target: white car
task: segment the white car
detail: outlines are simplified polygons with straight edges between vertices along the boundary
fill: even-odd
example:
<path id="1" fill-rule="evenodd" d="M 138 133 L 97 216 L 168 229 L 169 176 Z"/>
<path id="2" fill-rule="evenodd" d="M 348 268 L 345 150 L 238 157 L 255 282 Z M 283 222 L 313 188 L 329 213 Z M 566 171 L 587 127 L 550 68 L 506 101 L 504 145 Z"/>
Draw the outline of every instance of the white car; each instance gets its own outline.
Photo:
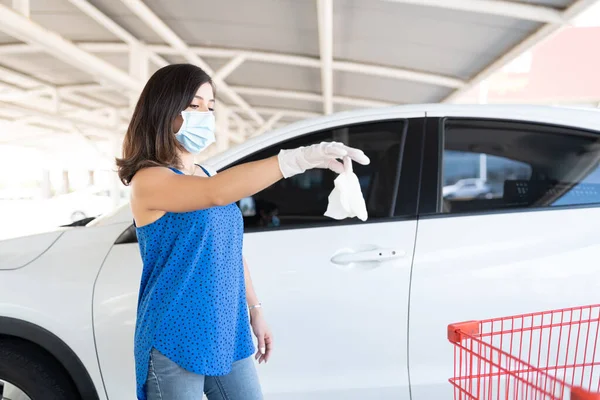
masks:
<path id="1" fill-rule="evenodd" d="M 54 213 L 58 217 L 65 223 L 72 223 L 84 219 L 101 215 L 110 211 L 114 206 L 114 201 L 110 196 L 109 190 L 105 188 L 95 186 L 94 185 L 65 194 L 61 194 L 48 200 L 46 206 L 49 211 Z M 119 204 L 126 204 L 126 190 L 120 191 Z"/>
<path id="2" fill-rule="evenodd" d="M 444 199 L 464 199 L 468 200 L 476 198 L 492 198 L 493 194 L 490 186 L 486 182 L 485 180 L 478 178 L 469 178 L 465 179 L 461 179 L 452 185 L 443 186 L 442 194 Z"/>
<path id="3" fill-rule="evenodd" d="M 330 171 L 316 170 L 280 182 L 245 201 L 245 254 L 275 339 L 274 355 L 268 364 L 257 367 L 267 400 L 447 399 L 452 397 L 453 350 L 445 335 L 448 323 L 597 303 L 600 290 L 600 173 L 600 112 L 543 107 L 423 105 L 348 112 L 299 123 L 252 139 L 206 164 L 216 170 L 276 154 L 280 150 L 332 139 L 363 149 L 373 162 L 368 166 L 355 165 L 370 216 L 367 221 L 329 219 L 323 216 L 335 176 Z M 135 398 L 133 339 L 141 261 L 129 207 L 124 207 L 87 225 L 0 242 L 0 380 L 5 381 L 5 393 L 21 391 L 33 400 L 82 399 L 126 400 Z M 494 172 L 494 179 L 503 181 L 500 197 L 455 201 L 442 199 L 445 153 L 462 154 L 469 164 L 474 154 L 515 161 Z"/>

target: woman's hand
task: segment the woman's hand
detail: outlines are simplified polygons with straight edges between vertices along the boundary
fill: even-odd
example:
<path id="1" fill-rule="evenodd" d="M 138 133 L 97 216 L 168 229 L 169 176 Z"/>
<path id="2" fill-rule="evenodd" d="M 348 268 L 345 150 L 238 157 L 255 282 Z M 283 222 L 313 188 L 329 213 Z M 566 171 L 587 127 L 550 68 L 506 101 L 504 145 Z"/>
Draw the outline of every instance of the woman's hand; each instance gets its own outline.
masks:
<path id="1" fill-rule="evenodd" d="M 297 174 L 305 172 L 306 170 L 316 168 L 329 169 L 337 173 L 344 173 L 344 166 L 337 160 L 346 157 L 360 164 L 367 165 L 370 161 L 368 157 L 364 154 L 362 150 L 349 147 L 339 142 L 323 142 L 306 147 L 301 147 L 290 150 L 281 150 L 278 155 L 278 160 L 280 169 L 284 178 L 288 178 Z"/>
<path id="2" fill-rule="evenodd" d="M 264 318 L 261 308 L 255 308 L 250 311 L 250 321 L 253 332 L 257 339 L 258 343 L 258 350 L 254 358 L 260 363 L 267 362 L 271 353 L 273 345 L 273 339 L 270 331 Z"/>

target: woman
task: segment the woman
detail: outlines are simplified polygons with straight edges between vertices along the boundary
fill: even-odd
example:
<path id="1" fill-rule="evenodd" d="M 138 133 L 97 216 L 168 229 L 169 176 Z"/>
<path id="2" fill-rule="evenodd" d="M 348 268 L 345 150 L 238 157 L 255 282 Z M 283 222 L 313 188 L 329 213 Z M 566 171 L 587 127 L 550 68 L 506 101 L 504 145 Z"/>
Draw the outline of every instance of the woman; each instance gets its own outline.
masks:
<path id="1" fill-rule="evenodd" d="M 278 156 L 233 167 L 217 175 L 194 163 L 194 157 L 214 142 L 214 88 L 210 77 L 198 67 L 187 64 L 165 66 L 152 76 L 141 93 L 124 140 L 122 158 L 117 160 L 119 175 L 124 184 L 131 185 L 131 204 L 143 263 L 135 337 L 137 395 L 139 399 L 201 399 L 203 390 L 209 399 L 253 400 L 263 398 L 251 354 L 254 354 L 253 332 L 259 344 L 255 357 L 259 363 L 268 361 L 273 347 L 272 337 L 265 321 L 242 253 L 243 221 L 235 202 L 263 190 L 278 181 L 313 168 L 329 168 L 337 172 L 344 171 L 338 159 L 346 156 L 365 165 L 369 160 L 361 151 L 336 143 L 327 143 L 291 150 L 282 150 Z"/>

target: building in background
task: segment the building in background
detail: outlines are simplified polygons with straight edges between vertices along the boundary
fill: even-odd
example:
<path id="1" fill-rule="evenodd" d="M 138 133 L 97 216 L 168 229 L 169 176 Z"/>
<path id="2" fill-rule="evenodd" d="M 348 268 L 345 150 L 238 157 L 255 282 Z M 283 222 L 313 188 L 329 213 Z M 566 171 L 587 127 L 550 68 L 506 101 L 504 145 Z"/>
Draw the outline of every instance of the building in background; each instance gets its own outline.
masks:
<path id="1" fill-rule="evenodd" d="M 522 55 L 460 98 L 457 102 L 472 104 L 534 104 L 600 108 L 600 54 L 597 50 L 600 42 L 600 7 L 596 7 L 579 26 L 565 28 Z M 443 198 L 465 197 L 469 198 L 502 197 L 503 192 L 502 182 L 507 179 L 529 179 L 530 173 L 527 166 L 513 160 L 473 153 L 446 154 L 444 167 L 447 172 Z M 599 173 L 593 173 L 586 182 L 600 183 Z"/>
<path id="2" fill-rule="evenodd" d="M 564 29 L 524 54 L 462 97 L 458 102 L 465 103 L 496 103 L 541 104 L 595 107 L 600 106 L 600 54 L 598 50 L 600 42 L 600 26 L 594 27 L 570 27 Z"/>

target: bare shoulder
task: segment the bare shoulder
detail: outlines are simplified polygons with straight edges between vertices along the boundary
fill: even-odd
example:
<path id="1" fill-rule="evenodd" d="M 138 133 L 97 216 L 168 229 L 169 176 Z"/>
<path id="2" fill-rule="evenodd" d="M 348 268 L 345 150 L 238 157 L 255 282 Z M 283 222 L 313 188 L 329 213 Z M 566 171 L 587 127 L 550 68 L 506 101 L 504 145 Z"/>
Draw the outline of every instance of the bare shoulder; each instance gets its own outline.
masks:
<path id="1" fill-rule="evenodd" d="M 153 167 L 148 167 L 140 169 L 134 176 L 131 181 L 130 185 L 134 196 L 136 192 L 143 191 L 148 188 L 154 186 L 158 183 L 177 175 L 167 167 L 158 166 Z"/>
<path id="2" fill-rule="evenodd" d="M 144 180 L 149 177 L 160 176 L 165 176 L 168 174 L 170 175 L 175 174 L 169 168 L 161 166 L 155 166 L 151 167 L 141 168 L 135 175 L 132 180 Z"/>
<path id="3" fill-rule="evenodd" d="M 165 184 L 174 173 L 169 169 L 165 167 L 160 167 L 149 167 L 141 169 L 135 174 L 130 183 L 131 189 L 131 207 L 134 218 L 138 226 L 144 226 L 155 221 L 164 215 L 166 211 L 154 209 L 151 205 L 151 200 L 158 193 L 162 191 L 161 187 Z"/>

